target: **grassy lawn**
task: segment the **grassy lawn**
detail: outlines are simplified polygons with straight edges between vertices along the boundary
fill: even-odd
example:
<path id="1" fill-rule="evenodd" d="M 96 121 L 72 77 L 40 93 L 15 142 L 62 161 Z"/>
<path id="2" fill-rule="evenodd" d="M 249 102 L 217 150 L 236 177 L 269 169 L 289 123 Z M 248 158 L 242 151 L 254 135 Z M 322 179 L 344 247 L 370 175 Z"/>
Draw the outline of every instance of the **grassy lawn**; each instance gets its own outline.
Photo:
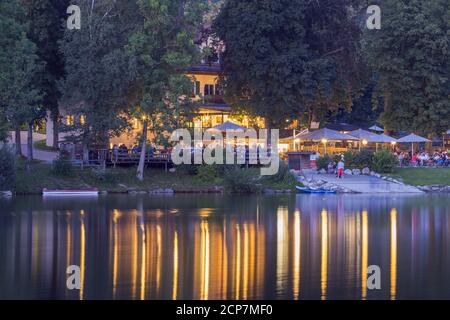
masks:
<path id="1" fill-rule="evenodd" d="M 393 174 L 391 174 L 392 177 L 402 179 L 403 182 L 407 184 L 416 186 L 435 185 L 450 185 L 450 168 L 401 168 L 396 170 Z"/>
<path id="2" fill-rule="evenodd" d="M 140 182 L 136 177 L 136 167 L 112 169 L 114 168 L 108 168 L 105 174 L 92 169 L 74 169 L 72 174 L 68 176 L 59 176 L 52 171 L 51 165 L 39 161 L 35 161 L 27 168 L 26 161 L 20 160 L 17 165 L 16 183 L 13 190 L 19 194 L 39 194 L 44 188 L 53 189 L 83 189 L 95 187 L 102 191 L 113 192 L 126 192 L 131 190 L 140 191 L 149 191 L 159 189 L 172 189 L 176 191 L 191 192 L 210 190 L 217 186 L 222 186 L 222 179 L 202 179 L 199 177 L 180 170 L 174 173 L 166 172 L 164 170 L 152 169 L 146 170 L 144 182 Z M 264 181 L 263 187 L 275 189 L 291 189 L 295 187 L 295 183 L 290 181 L 284 182 L 278 182 Z"/>

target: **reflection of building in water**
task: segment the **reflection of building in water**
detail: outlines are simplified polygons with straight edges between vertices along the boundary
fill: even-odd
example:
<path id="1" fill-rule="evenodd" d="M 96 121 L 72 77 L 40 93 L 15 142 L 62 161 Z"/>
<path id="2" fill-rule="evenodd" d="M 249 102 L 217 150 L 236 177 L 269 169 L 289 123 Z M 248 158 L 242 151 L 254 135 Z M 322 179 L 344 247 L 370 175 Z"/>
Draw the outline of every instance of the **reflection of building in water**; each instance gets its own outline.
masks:
<path id="1" fill-rule="evenodd" d="M 0 266 L 0 298 L 7 292 L 21 292 L 27 294 L 42 285 L 55 290 L 57 296 L 75 299 L 103 298 L 132 299 L 252 299 L 267 298 L 322 299 L 349 298 L 403 298 L 407 289 L 426 285 L 405 283 L 416 270 L 421 273 L 434 271 L 436 257 L 442 256 L 441 264 L 448 265 L 449 261 L 445 254 L 449 244 L 436 241 L 450 238 L 449 212 L 444 206 L 439 214 L 431 214 L 417 210 L 410 215 L 399 214 L 408 210 L 399 200 L 382 211 L 372 212 L 370 204 L 355 206 L 354 198 L 343 197 L 338 201 L 331 197 L 321 202 L 305 196 L 296 206 L 279 200 L 262 204 L 257 215 L 256 202 L 248 206 L 219 209 L 222 204 L 206 206 L 208 210 L 193 208 L 176 210 L 169 208 L 105 210 L 47 211 L 35 215 L 28 212 L 12 215 L 0 215 L 0 222 L 4 231 L 0 235 L 0 260 L 5 262 Z M 388 274 L 380 292 L 367 290 L 367 268 L 370 263 L 378 265 Z M 66 269 L 68 265 L 80 265 L 82 290 L 72 291 L 66 288 Z M 447 281 L 434 273 L 434 283 Z M 401 270 L 411 270 L 406 276 Z"/>

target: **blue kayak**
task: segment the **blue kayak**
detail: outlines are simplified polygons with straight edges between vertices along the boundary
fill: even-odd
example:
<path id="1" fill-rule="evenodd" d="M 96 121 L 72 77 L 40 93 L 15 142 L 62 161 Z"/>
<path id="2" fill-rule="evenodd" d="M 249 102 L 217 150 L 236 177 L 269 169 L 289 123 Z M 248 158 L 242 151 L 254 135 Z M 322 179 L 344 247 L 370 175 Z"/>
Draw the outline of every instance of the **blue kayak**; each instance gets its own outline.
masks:
<path id="1" fill-rule="evenodd" d="M 303 187 L 296 186 L 296 190 L 297 189 L 299 193 L 312 194 L 336 194 L 336 191 L 327 189 L 320 188 L 316 189 L 313 188 Z"/>

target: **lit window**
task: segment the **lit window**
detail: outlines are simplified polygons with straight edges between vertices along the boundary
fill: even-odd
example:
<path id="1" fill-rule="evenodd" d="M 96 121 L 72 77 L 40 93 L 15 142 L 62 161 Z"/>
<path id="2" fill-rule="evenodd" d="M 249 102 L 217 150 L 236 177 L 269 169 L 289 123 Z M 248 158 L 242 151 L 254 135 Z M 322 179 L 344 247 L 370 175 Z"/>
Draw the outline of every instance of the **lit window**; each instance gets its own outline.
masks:
<path id="1" fill-rule="evenodd" d="M 84 115 L 80 115 L 80 116 L 79 120 L 81 125 L 84 125 L 86 122 L 86 116 Z"/>
<path id="2" fill-rule="evenodd" d="M 73 115 L 66 115 L 65 120 L 67 126 L 73 126 L 75 121 L 73 120 L 75 120 Z"/>

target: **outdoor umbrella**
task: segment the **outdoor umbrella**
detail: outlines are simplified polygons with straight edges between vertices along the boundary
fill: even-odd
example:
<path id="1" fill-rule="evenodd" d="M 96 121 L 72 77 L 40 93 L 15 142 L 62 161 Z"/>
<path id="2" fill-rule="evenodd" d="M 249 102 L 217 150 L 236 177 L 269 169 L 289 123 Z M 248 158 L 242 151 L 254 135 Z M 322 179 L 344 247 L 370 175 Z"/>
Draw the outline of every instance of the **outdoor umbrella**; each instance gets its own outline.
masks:
<path id="1" fill-rule="evenodd" d="M 378 136 L 380 141 L 378 142 L 383 143 L 387 143 L 398 142 L 398 140 L 394 138 L 384 134 L 379 134 L 381 135 L 376 135 Z"/>
<path id="2" fill-rule="evenodd" d="M 359 139 L 355 137 L 348 134 L 344 134 L 337 131 L 332 130 L 330 129 L 324 128 L 315 131 L 299 135 L 295 138 L 301 139 L 299 140 L 303 140 L 324 141 L 322 140 L 332 141 L 351 140 L 355 141 L 359 140 Z"/>
<path id="3" fill-rule="evenodd" d="M 229 121 L 225 122 L 212 128 L 213 130 L 224 131 L 245 131 L 248 129 L 242 126 L 241 126 Z"/>
<path id="4" fill-rule="evenodd" d="M 384 129 L 379 127 L 380 126 L 375 125 L 371 127 L 368 129 L 374 131 L 379 132 L 384 132 Z"/>
<path id="5" fill-rule="evenodd" d="M 324 143 L 325 149 L 325 153 L 327 153 L 327 148 L 326 150 L 327 142 L 330 141 L 334 141 L 351 140 L 356 141 L 359 139 L 350 135 L 341 133 L 340 132 L 325 128 L 314 131 L 296 136 L 298 137 L 297 138 L 301 140 L 305 140 L 320 141 Z"/>
<path id="6" fill-rule="evenodd" d="M 446 133 L 446 134 L 450 135 L 450 128 Z"/>
<path id="7" fill-rule="evenodd" d="M 427 139 L 414 134 L 410 134 L 410 135 L 404 137 L 400 139 L 398 139 L 398 143 L 411 143 L 412 149 L 412 153 L 414 153 L 414 143 L 420 143 L 427 142 L 431 142 L 431 141 Z"/>
<path id="8" fill-rule="evenodd" d="M 352 136 L 357 138 L 362 141 L 365 140 L 370 143 L 379 143 L 384 142 L 382 138 L 378 135 L 362 129 L 359 129 L 348 133 Z"/>

